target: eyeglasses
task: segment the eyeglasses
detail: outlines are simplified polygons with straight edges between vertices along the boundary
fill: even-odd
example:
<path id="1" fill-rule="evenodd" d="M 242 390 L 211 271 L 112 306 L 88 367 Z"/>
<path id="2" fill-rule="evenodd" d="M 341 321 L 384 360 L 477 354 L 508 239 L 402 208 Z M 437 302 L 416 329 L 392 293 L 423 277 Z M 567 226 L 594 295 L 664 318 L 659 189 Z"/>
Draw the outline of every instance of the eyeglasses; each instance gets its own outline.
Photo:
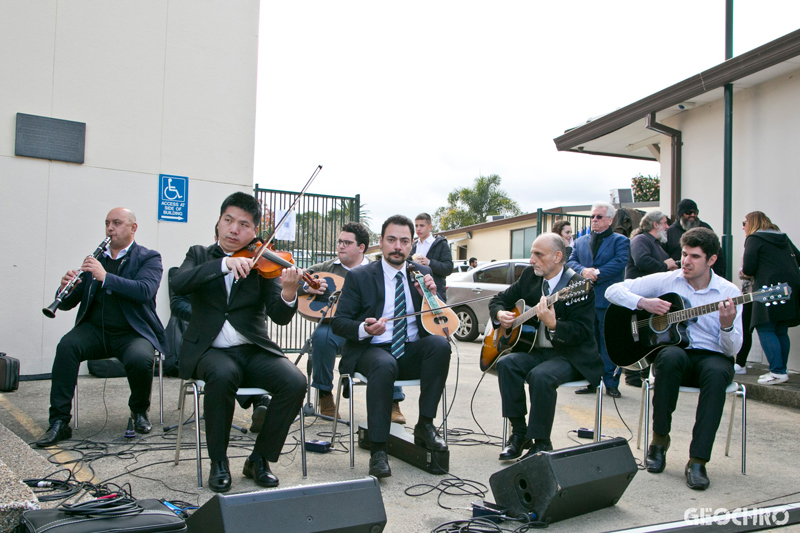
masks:
<path id="1" fill-rule="evenodd" d="M 688 216 L 695 216 L 699 213 L 695 210 L 689 210 L 684 212 L 684 214 Z"/>
<path id="2" fill-rule="evenodd" d="M 591 220 L 601 220 L 605 218 L 607 218 L 607 216 L 601 215 L 593 215 L 589 218 L 591 218 Z"/>
<path id="3" fill-rule="evenodd" d="M 347 247 L 355 243 L 354 242 L 354 241 L 347 240 L 343 240 L 339 239 L 338 241 L 337 239 L 337 245 Z"/>

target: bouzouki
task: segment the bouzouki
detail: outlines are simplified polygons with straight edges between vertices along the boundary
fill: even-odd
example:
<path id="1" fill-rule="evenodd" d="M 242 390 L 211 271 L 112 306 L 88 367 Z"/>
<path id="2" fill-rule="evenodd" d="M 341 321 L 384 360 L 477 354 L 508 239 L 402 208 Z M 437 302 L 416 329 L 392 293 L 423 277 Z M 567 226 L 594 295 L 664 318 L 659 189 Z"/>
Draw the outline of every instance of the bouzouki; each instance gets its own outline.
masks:
<path id="1" fill-rule="evenodd" d="M 657 298 L 671 303 L 671 311 L 663 315 L 656 315 L 640 309 L 634 310 L 611 304 L 607 311 L 604 325 L 606 345 L 610 360 L 617 366 L 635 370 L 644 369 L 651 365 L 660 349 L 667 346 L 687 347 L 691 343 L 686 330 L 689 321 L 702 315 L 718 311 L 719 302 L 684 309 L 684 299 L 676 293 L 667 293 Z M 734 305 L 749 304 L 753 302 L 761 302 L 768 306 L 786 303 L 792 292 L 790 287 L 784 282 L 733 298 Z"/>
<path id="2" fill-rule="evenodd" d="M 530 352 L 534 346 L 538 329 L 538 320 L 523 326 L 528 321 L 537 317 L 536 307 L 527 307 L 524 300 L 520 299 L 510 311 L 516 315 L 511 327 L 506 329 L 500 326 L 495 332 L 491 319 L 487 325 L 479 362 L 481 371 L 485 372 L 491 368 L 501 356 L 514 352 Z M 559 301 L 564 301 L 568 305 L 585 298 L 593 289 L 592 281 L 585 280 L 579 282 L 575 282 L 547 297 L 547 306 L 550 307 Z"/>
<path id="3" fill-rule="evenodd" d="M 450 307 L 446 307 L 444 303 L 429 289 L 425 286 L 424 277 L 411 263 L 407 263 L 407 270 L 412 279 L 417 282 L 422 293 L 423 299 L 420 320 L 425 330 L 432 335 L 439 335 L 451 340 L 451 334 L 460 328 L 460 322 L 455 312 Z"/>
<path id="4" fill-rule="evenodd" d="M 311 321 L 316 322 L 325 314 L 324 323 L 330 322 L 335 312 L 336 306 L 336 301 L 344 283 L 344 277 L 328 272 L 321 272 L 312 276 L 313 278 L 326 281 L 327 285 L 325 293 L 318 295 L 310 293 L 298 296 L 298 313 L 304 318 Z"/>

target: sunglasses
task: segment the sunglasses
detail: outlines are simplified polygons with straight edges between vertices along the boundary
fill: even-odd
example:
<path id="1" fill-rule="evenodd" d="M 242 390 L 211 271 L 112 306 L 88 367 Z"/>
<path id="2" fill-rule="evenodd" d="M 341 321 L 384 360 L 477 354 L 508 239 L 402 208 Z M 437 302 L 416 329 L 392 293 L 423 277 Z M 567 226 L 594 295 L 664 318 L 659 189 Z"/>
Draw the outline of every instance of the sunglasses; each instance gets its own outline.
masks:
<path id="1" fill-rule="evenodd" d="M 601 215 L 594 215 L 590 217 L 592 221 L 593 220 L 601 220 L 608 217 Z"/>
<path id="2" fill-rule="evenodd" d="M 688 210 L 690 211 L 685 211 L 684 214 L 688 216 L 695 216 L 699 213 L 695 210 Z"/>

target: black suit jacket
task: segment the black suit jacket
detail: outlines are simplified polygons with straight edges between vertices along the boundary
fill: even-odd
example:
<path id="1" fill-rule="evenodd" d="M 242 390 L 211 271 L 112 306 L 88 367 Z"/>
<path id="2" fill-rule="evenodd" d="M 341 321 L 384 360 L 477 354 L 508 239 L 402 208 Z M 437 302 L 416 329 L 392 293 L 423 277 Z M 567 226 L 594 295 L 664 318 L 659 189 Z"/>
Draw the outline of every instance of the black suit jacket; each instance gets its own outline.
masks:
<path id="1" fill-rule="evenodd" d="M 333 333 L 346 338 L 339 367 L 339 373 L 353 375 L 358 360 L 364 351 L 370 346 L 372 337 L 367 337 L 364 341 L 359 340 L 359 326 L 367 317 L 378 318 L 382 317 L 385 301 L 385 288 L 382 261 L 378 260 L 367 265 L 360 266 L 350 271 L 344 283 L 336 311 L 331 323 Z M 410 285 L 414 311 L 420 311 L 422 303 L 422 298 L 406 270 L 406 276 Z M 424 275 L 432 272 L 427 266 L 412 263 L 418 271 Z M 421 322 L 417 320 L 420 337 L 429 335 L 422 326 Z"/>
<path id="2" fill-rule="evenodd" d="M 563 356 L 594 386 L 598 385 L 604 369 L 599 353 L 594 332 L 595 313 L 594 290 L 585 299 L 567 305 L 567 302 L 560 301 L 553 305 L 557 321 L 555 332 L 552 336 L 545 330 L 548 339 L 552 343 L 554 352 Z M 533 306 L 539 303 L 542 296 L 542 278 L 536 275 L 533 268 L 529 266 L 523 272 L 519 279 L 506 290 L 494 296 L 490 301 L 490 317 L 495 321 L 498 311 L 512 309 L 518 300 L 523 299 L 528 306 Z M 566 284 L 586 280 L 575 272 Z"/>
<path id="3" fill-rule="evenodd" d="M 80 303 L 75 325 L 79 325 L 85 318 L 90 304 L 94 299 L 98 290 L 107 290 L 115 293 L 119 300 L 125 319 L 136 332 L 151 343 L 159 352 L 166 353 L 166 340 L 163 326 L 157 315 L 155 299 L 163 272 L 161 257 L 157 251 L 148 249 L 134 242 L 121 262 L 117 274 L 107 274 L 103 285 L 88 272 L 81 273 L 81 281 L 61 303 L 59 309 L 66 310 L 71 309 Z M 106 256 L 102 254 L 98 259 L 105 268 Z"/>
<path id="4" fill-rule="evenodd" d="M 452 273 L 454 265 L 450 248 L 446 238 L 441 236 L 436 236 L 426 256 L 430 263 L 429 266 L 433 278 L 437 288 L 436 294 L 442 301 L 446 301 L 446 277 Z M 418 241 L 413 244 L 411 251 L 412 256 L 416 252 Z"/>
<path id="5" fill-rule="evenodd" d="M 197 245 L 190 248 L 183 263 L 172 279 L 172 287 L 176 295 L 190 295 L 192 313 L 189 325 L 183 335 L 180 356 L 180 378 L 190 379 L 201 356 L 207 351 L 227 320 L 238 332 L 270 354 L 277 356 L 284 356 L 278 345 L 269 338 L 266 323 L 267 315 L 277 324 L 284 325 L 290 322 L 296 310 L 296 306 L 288 306 L 281 297 L 282 288 L 277 279 L 267 279 L 253 271 L 246 277 L 233 284 L 229 299 L 226 290 L 222 268 L 223 257 L 214 258 L 211 253 L 219 246 L 215 244 L 208 247 Z"/>

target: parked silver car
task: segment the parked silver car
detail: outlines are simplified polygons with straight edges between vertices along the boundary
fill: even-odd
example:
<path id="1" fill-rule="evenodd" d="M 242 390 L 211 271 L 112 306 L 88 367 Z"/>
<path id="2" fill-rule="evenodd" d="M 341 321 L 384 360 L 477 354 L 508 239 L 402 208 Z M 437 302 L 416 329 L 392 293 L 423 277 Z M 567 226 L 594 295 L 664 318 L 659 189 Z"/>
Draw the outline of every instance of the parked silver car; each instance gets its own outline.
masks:
<path id="1" fill-rule="evenodd" d="M 504 290 L 520 277 L 523 270 L 529 265 L 529 261 L 525 259 L 512 259 L 486 263 L 469 272 L 451 274 L 446 280 L 447 292 L 447 303 L 450 305 L 485 296 L 491 296 Z M 467 303 L 461 306 L 455 304 L 454 309 L 460 321 L 460 328 L 453 334 L 458 341 L 473 341 L 484 331 L 489 319 L 488 299 Z"/>

